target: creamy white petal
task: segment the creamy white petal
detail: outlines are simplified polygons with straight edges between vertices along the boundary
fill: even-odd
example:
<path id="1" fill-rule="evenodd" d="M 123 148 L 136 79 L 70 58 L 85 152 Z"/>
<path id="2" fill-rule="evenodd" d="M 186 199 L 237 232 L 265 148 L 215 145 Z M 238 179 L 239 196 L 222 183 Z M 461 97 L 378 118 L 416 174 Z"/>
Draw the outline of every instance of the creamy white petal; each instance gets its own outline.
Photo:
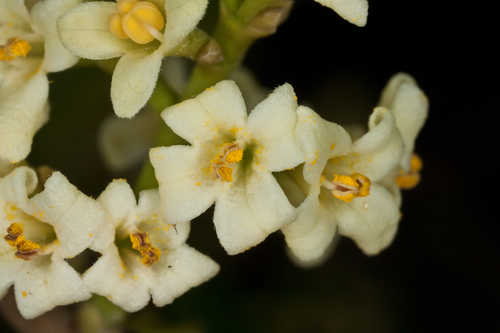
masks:
<path id="1" fill-rule="evenodd" d="M 151 292 L 155 306 L 163 306 L 170 303 L 176 298 L 190 289 L 199 285 L 207 281 L 216 275 L 219 270 L 219 265 L 207 256 L 186 245 L 182 246 L 172 251 L 161 257 L 159 262 L 151 267 L 152 275 L 152 281 L 155 281 L 151 286 Z"/>
<path id="2" fill-rule="evenodd" d="M 201 151 L 197 147 L 183 146 L 170 146 L 151 149 L 150 154 L 150 159 L 155 171 L 156 178 L 158 181 L 160 194 L 162 201 L 162 215 L 165 220 L 172 224 L 182 223 L 193 219 L 201 214 L 211 206 L 215 200 L 218 188 L 216 184 L 208 181 L 206 171 L 202 170 L 205 166 L 200 159 Z"/>
<path id="3" fill-rule="evenodd" d="M 225 80 L 220 82 L 204 91 L 195 98 L 203 107 L 217 127 L 219 129 L 225 132 L 229 132 L 237 128 L 241 128 L 245 126 L 247 118 L 246 105 L 240 90 L 234 81 Z"/>
<path id="4" fill-rule="evenodd" d="M 162 249 L 174 249 L 185 243 L 189 235 L 190 229 L 190 223 L 188 222 L 179 223 L 175 225 L 171 225 L 161 217 L 161 200 L 158 189 L 142 191 L 139 195 L 139 203 L 136 211 L 138 222 L 137 224 L 140 230 L 148 232 L 152 243 L 156 246 Z"/>
<path id="5" fill-rule="evenodd" d="M 108 213 L 112 219 L 111 219 L 115 227 L 135 211 L 136 203 L 135 195 L 132 189 L 125 179 L 117 179 L 112 181 L 100 195 L 97 200 Z"/>
<path id="6" fill-rule="evenodd" d="M 163 43 L 161 48 L 166 52 L 168 52 L 177 46 L 195 28 L 204 15 L 208 4 L 208 0 L 167 0 L 165 3 L 165 9 L 167 16 Z"/>
<path id="7" fill-rule="evenodd" d="M 32 24 L 36 32 L 40 33 L 44 38 L 45 43 L 44 48 L 44 60 L 43 67 L 45 71 L 50 72 L 62 71 L 76 64 L 79 59 L 66 49 L 62 44 L 60 40 L 57 28 L 57 19 L 72 8 L 79 4 L 82 0 L 47 0 L 37 2 L 31 10 Z"/>
<path id="8" fill-rule="evenodd" d="M 26 63 L 27 66 L 24 71 L 17 71 L 13 74 L 7 73 L 4 81 L 0 87 L 0 143 L 0 157 L 14 163 L 24 159 L 30 152 L 33 138 L 35 134 L 48 118 L 48 111 L 47 104 L 49 85 L 46 74 L 38 69 L 36 63 L 30 64 Z M 26 72 L 26 70 L 33 70 L 36 72 Z"/>
<path id="9" fill-rule="evenodd" d="M 0 247 L 0 251 L 2 251 L 0 255 L 0 300 L 4 297 L 8 290 L 14 283 L 18 272 L 22 266 L 18 264 L 19 259 L 15 260 L 14 253 L 5 253 L 4 248 Z M 10 254 L 14 259 L 10 260 L 6 257 Z"/>
<path id="10" fill-rule="evenodd" d="M 295 136 L 295 130 L 297 123 L 297 105 L 295 93 L 292 86 L 288 84 L 284 84 L 276 89 L 264 100 L 255 107 L 250 114 L 248 120 L 248 130 L 262 148 L 262 152 L 259 155 L 259 160 L 263 167 L 271 171 L 279 171 L 294 167 L 303 162 L 303 156 Z"/>
<path id="11" fill-rule="evenodd" d="M 3 178 L 0 178 L 0 202 L 8 202 L 17 206 L 24 210 L 29 210 L 29 201 L 28 197 L 35 189 L 38 183 L 37 176 L 34 170 L 27 167 L 22 166 L 15 169 Z M 0 214 L 3 218 L 3 210 Z"/>
<path id="12" fill-rule="evenodd" d="M 151 96 L 156 85 L 160 69 L 163 56 L 160 52 L 156 51 L 151 54 L 143 50 L 139 50 L 130 52 L 121 57 L 117 64 L 113 73 L 111 88 L 111 97 L 114 109 L 117 116 L 127 118 L 133 117 L 147 102 Z"/>
<path id="13" fill-rule="evenodd" d="M 24 3 L 24 0 L 2 0 L 0 3 L 0 25 L 4 24 L 7 25 L 24 28 L 29 28 L 30 24 L 30 16 L 28 11 Z"/>
<path id="14" fill-rule="evenodd" d="M 402 167 L 408 170 L 410 162 L 411 155 L 414 149 L 415 141 L 427 118 L 429 104 L 428 99 L 412 77 L 404 73 L 400 73 L 393 76 L 386 86 L 384 90 L 379 104 L 391 110 L 395 119 L 396 125 L 400 132 L 405 146 L 402 162 Z"/>
<path id="15" fill-rule="evenodd" d="M 15 285 L 15 295 L 18 308 L 23 317 L 27 319 L 31 319 L 43 313 L 52 309 L 56 306 L 71 304 L 89 299 L 91 295 L 78 274 L 73 268 L 62 259 L 52 256 L 43 256 L 31 259 L 29 265 L 25 265 L 23 270 L 17 274 Z"/>
<path id="16" fill-rule="evenodd" d="M 289 202 L 280 186 L 271 174 L 267 172 L 258 172 L 254 171 L 247 177 L 242 177 L 226 191 L 220 194 L 217 200 L 214 215 L 214 223 L 219 241 L 230 256 L 247 250 L 263 241 L 269 234 L 279 229 L 294 218 L 295 210 Z"/>
<path id="17" fill-rule="evenodd" d="M 302 262 L 313 262 L 323 257 L 326 251 L 332 242 L 336 233 L 337 225 L 334 213 L 321 205 L 316 190 L 316 192 L 309 196 L 299 208 L 297 217 L 293 223 L 285 226 L 282 230 L 285 236 L 286 243 L 294 255 Z"/>
<path id="18" fill-rule="evenodd" d="M 296 130 L 298 141 L 304 154 L 305 162 L 303 171 L 304 177 L 310 184 L 317 184 L 319 181 L 324 168 L 327 161 L 333 157 L 343 155 L 350 151 L 352 143 L 349 135 L 342 127 L 335 123 L 327 121 L 323 119 L 311 109 L 307 107 L 301 106 L 297 109 L 298 117 L 297 128 Z"/>
<path id="19" fill-rule="evenodd" d="M 336 216 L 339 228 L 339 233 L 353 239 L 356 243 L 366 254 L 371 255 L 377 254 L 389 245 L 394 238 L 401 215 L 399 211 L 397 203 L 393 196 L 384 188 L 376 184 L 372 184 L 370 191 L 370 195 L 354 199 L 351 203 L 346 203 L 336 200 Z"/>
<path id="20" fill-rule="evenodd" d="M 358 172 L 368 177 L 373 183 L 383 178 L 395 168 L 399 165 L 404 149 L 401 136 L 395 124 L 393 114 L 385 108 L 377 107 L 369 118 L 369 131 L 353 144 L 353 151 L 349 155 L 336 158 L 329 161 L 327 168 L 331 173 L 351 174 L 354 172 Z"/>
<path id="21" fill-rule="evenodd" d="M 8 161 L 4 159 L 0 158 L 0 177 L 2 177 L 9 173 L 14 167 L 15 169 L 16 164 L 11 163 Z"/>
<path id="22" fill-rule="evenodd" d="M 315 0 L 315 1 L 336 11 L 341 17 L 350 22 L 356 25 L 361 27 L 366 25 L 368 13 L 368 9 L 369 5 L 367 0 Z"/>
<path id="23" fill-rule="evenodd" d="M 53 226 L 60 244 L 56 251 L 62 257 L 66 258 L 75 256 L 91 245 L 103 226 L 106 224 L 106 214 L 102 207 L 93 199 L 83 194 L 74 186 L 59 172 L 54 172 L 47 180 L 43 191 L 37 194 L 31 199 L 32 205 L 32 210 L 31 214 L 41 220 Z"/>
<path id="24" fill-rule="evenodd" d="M 121 259 L 116 247 L 112 244 L 103 254 L 94 265 L 85 272 L 83 276 L 83 280 L 88 289 L 92 292 L 103 296 L 112 302 L 118 305 L 128 312 L 138 311 L 148 304 L 150 298 L 149 289 L 150 281 L 143 281 L 141 271 L 147 269 L 140 261 L 140 257 L 126 250 L 121 253 L 126 253 Z"/>
<path id="25" fill-rule="evenodd" d="M 158 114 L 145 110 L 132 119 L 118 118 L 114 116 L 106 119 L 101 125 L 98 136 L 98 147 L 102 157 L 109 169 L 119 172 L 126 170 L 144 161 L 148 154 L 149 150 L 153 143 L 155 135 L 162 122 Z"/>
<path id="26" fill-rule="evenodd" d="M 72 9 L 58 20 L 58 31 L 63 44 L 66 48 L 79 57 L 97 60 L 118 57 L 131 50 L 139 48 L 139 45 L 127 40 L 118 38 L 109 31 L 109 17 L 117 11 L 115 2 L 106 1 L 100 2 L 95 1 L 91 2 L 83 3 Z"/>

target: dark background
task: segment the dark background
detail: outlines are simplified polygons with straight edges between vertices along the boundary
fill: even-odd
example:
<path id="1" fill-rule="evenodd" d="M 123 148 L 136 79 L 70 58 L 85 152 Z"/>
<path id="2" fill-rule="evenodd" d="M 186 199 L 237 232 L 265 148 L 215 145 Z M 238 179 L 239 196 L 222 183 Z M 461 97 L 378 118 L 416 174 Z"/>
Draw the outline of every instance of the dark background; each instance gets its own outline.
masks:
<path id="1" fill-rule="evenodd" d="M 294 86 L 300 102 L 310 104 L 327 119 L 335 121 L 365 122 L 387 80 L 401 70 L 413 75 L 431 100 L 429 117 L 415 148 L 424 160 L 423 181 L 417 188 L 404 194 L 403 217 L 397 237 L 392 245 L 379 256 L 366 257 L 347 238 L 341 241 L 334 256 L 319 268 L 303 270 L 293 265 L 287 257 L 282 236 L 278 232 L 257 247 L 239 256 L 228 257 L 218 243 L 209 215 L 196 220 L 192 227 L 191 244 L 221 263 L 222 270 L 215 279 L 191 291 L 168 306 L 151 313 L 153 306 L 133 316 L 134 320 L 153 313 L 162 315 L 158 321 L 168 323 L 190 323 L 209 332 L 398 332 L 487 330 L 499 332 L 500 279 L 498 234 L 500 229 L 496 215 L 499 181 L 497 125 L 497 55 L 492 51 L 497 39 L 492 9 L 483 2 L 469 3 L 468 7 L 449 1 L 371 1 L 368 25 L 364 28 L 358 28 L 342 20 L 332 11 L 310 0 L 298 1 L 288 20 L 275 35 L 260 41 L 249 52 L 245 63 L 265 86 L 273 87 L 287 81 Z M 97 195 L 114 176 L 105 169 L 96 150 L 95 133 L 101 120 L 112 112 L 109 97 L 109 78 L 98 70 L 74 69 L 52 76 L 51 99 L 53 108 L 51 121 L 37 136 L 31 160 L 35 165 L 48 164 L 64 172 L 73 183 L 89 194 Z"/>

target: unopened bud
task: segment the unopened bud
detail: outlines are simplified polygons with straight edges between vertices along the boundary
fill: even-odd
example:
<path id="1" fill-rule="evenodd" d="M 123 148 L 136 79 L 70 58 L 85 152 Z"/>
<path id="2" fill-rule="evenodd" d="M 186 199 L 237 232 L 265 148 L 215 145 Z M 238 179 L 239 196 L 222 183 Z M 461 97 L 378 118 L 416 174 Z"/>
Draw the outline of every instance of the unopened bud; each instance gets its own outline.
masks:
<path id="1" fill-rule="evenodd" d="M 255 16 L 253 20 L 249 24 L 247 28 L 248 33 L 255 37 L 263 37 L 268 36 L 275 33 L 280 24 L 285 21 L 289 14 L 293 4 L 293 0 L 285 0 L 281 5 L 265 9 Z"/>
<path id="2" fill-rule="evenodd" d="M 204 45 L 200 50 L 197 56 L 198 63 L 208 65 L 212 65 L 217 64 L 223 61 L 224 59 L 223 53 L 221 47 L 217 41 L 212 39 Z"/>

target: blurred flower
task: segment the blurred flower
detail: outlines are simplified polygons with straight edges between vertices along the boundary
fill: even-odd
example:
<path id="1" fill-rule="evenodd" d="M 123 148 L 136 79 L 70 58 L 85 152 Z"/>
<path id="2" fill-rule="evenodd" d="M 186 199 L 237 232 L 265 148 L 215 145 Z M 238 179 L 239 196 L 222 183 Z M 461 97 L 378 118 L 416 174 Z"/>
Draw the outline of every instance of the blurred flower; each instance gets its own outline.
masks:
<path id="1" fill-rule="evenodd" d="M 84 282 L 91 291 L 104 296 L 127 311 L 137 311 L 147 305 L 151 297 L 155 305 L 164 306 L 190 289 L 210 279 L 217 274 L 219 267 L 214 261 L 185 244 L 190 228 L 189 222 L 176 225 L 167 224 L 159 215 L 160 199 L 157 190 L 149 190 L 141 192 L 137 204 L 133 191 L 125 180 L 114 180 L 97 199 L 108 213 L 108 227 L 102 234 L 109 240 L 109 232 L 114 241 L 101 247 L 98 251 L 103 254 L 99 259 L 84 275 Z"/>
<path id="2" fill-rule="evenodd" d="M 368 13 L 368 0 L 314 0 L 317 2 L 332 9 L 337 12 L 340 16 L 351 23 L 361 27 L 366 25 Z"/>
<path id="3" fill-rule="evenodd" d="M 341 235 L 352 238 L 366 254 L 376 254 L 390 244 L 396 231 L 400 215 L 396 199 L 391 193 L 378 183 L 399 163 L 403 152 L 403 143 L 390 111 L 383 108 L 375 109 L 369 120 L 369 131 L 352 144 L 349 135 L 340 126 L 322 119 L 309 108 L 299 107 L 298 116 L 297 136 L 301 143 L 306 161 L 303 166 L 279 175 L 280 182 L 295 205 L 299 205 L 297 219 L 282 229 L 289 247 L 297 259 L 305 262 L 314 261 L 319 262 L 338 230 Z"/>
<path id="4" fill-rule="evenodd" d="M 46 73 L 59 71 L 69 68 L 77 62 L 78 58 L 67 51 L 59 41 L 56 29 L 56 20 L 60 15 L 80 2 L 80 0 L 48 0 L 36 3 L 29 12 L 21 0 L 1 0 L 0 5 L 0 140 L 2 144 L 0 148 L 0 157 L 14 163 L 21 161 L 30 153 L 33 136 L 48 119 L 49 108 L 47 104 L 49 85 Z"/>
<path id="5" fill-rule="evenodd" d="M 295 211 L 271 173 L 295 167 L 304 160 L 295 138 L 296 114 L 297 103 L 293 88 L 288 84 L 278 87 L 247 116 L 245 104 L 240 91 L 234 81 L 222 81 L 195 97 L 166 109 L 162 114 L 163 119 L 174 132 L 189 142 L 192 146 L 174 146 L 151 149 L 150 156 L 160 188 L 163 217 L 172 223 L 179 223 L 197 217 L 215 202 L 214 222 L 219 240 L 229 254 L 236 254 L 260 243 L 271 233 L 279 229 L 294 217 Z"/>
<path id="6" fill-rule="evenodd" d="M 96 60 L 121 57 L 116 66 L 113 75 L 111 91 L 111 97 L 115 112 L 120 117 L 131 118 L 146 104 L 154 89 L 160 70 L 162 59 L 185 39 L 203 17 L 209 0 L 152 0 L 148 1 L 126 0 L 119 0 L 115 3 L 107 1 L 99 2 L 95 1 L 81 4 L 60 19 L 58 25 L 60 35 L 66 47 L 80 57 Z"/>
<path id="7" fill-rule="evenodd" d="M 105 212 L 94 200 L 84 195 L 60 173 L 56 172 L 46 181 L 44 190 L 28 199 L 37 186 L 36 172 L 26 167 L 19 167 L 0 180 L 0 228 L 3 232 L 3 238 L 0 242 L 0 296 L 4 296 L 10 285 L 14 284 L 17 304 L 20 312 L 26 318 L 33 318 L 59 305 L 64 305 L 88 299 L 91 295 L 78 274 L 64 259 L 74 257 L 89 247 L 98 245 L 96 237 L 105 221 Z"/>

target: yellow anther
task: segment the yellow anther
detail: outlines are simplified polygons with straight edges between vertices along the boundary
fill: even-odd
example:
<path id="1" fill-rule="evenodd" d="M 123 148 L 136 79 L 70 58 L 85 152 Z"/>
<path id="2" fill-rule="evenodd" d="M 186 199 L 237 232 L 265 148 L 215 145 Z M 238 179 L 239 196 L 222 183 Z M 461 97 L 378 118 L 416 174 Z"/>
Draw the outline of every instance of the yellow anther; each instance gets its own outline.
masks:
<path id="1" fill-rule="evenodd" d="M 17 38 L 10 38 L 5 46 L 0 46 L 0 61 L 10 61 L 15 59 L 18 57 L 26 57 L 31 49 L 31 45 L 25 40 Z"/>
<path id="2" fill-rule="evenodd" d="M 232 149 L 228 151 L 227 152 L 224 157 L 225 161 L 228 163 L 236 163 L 241 161 L 243 157 L 243 150 L 237 146 Z"/>
<path id="3" fill-rule="evenodd" d="M 149 266 L 158 261 L 160 257 L 161 251 L 153 246 L 150 241 L 147 232 L 136 232 L 129 235 L 132 245 L 133 249 L 137 250 L 141 255 L 143 264 Z"/>
<path id="4" fill-rule="evenodd" d="M 332 195 L 336 198 L 343 201 L 348 203 L 352 201 L 354 198 L 359 197 L 368 196 L 370 192 L 371 182 L 367 177 L 359 173 L 355 173 L 350 176 L 345 175 L 335 174 L 331 183 L 325 181 L 323 185 L 324 186 L 331 190 Z"/>
<path id="5" fill-rule="evenodd" d="M 335 174 L 333 179 L 333 183 L 338 186 L 346 187 L 348 189 L 355 190 L 359 189 L 360 186 L 354 178 L 346 175 L 343 175 Z"/>
<path id="6" fill-rule="evenodd" d="M 111 16 L 109 23 L 109 28 L 112 33 L 117 37 L 121 39 L 127 39 L 128 37 L 123 30 L 121 16 L 117 13 L 116 13 Z"/>
<path id="7" fill-rule="evenodd" d="M 360 183 L 360 187 L 358 191 L 357 196 L 361 197 L 368 196 L 370 192 L 371 184 L 371 182 L 369 178 L 361 174 L 357 173 L 356 173 L 351 176 L 359 185 Z"/>
<path id="8" fill-rule="evenodd" d="M 227 143 L 222 146 L 221 151 L 214 159 L 210 161 L 210 169 L 215 178 L 220 179 L 227 182 L 233 182 L 233 174 L 234 166 L 243 159 L 244 150 L 236 143 Z"/>
<path id="9" fill-rule="evenodd" d="M 15 256 L 19 258 L 24 260 L 28 260 L 35 255 L 40 251 L 40 245 L 32 241 L 28 240 L 22 235 L 20 235 L 16 240 L 15 245 L 17 249 Z"/>
<path id="10" fill-rule="evenodd" d="M 126 35 L 135 42 L 139 44 L 146 44 L 152 41 L 156 38 L 155 31 L 157 35 L 165 27 L 165 20 L 163 15 L 159 9 L 152 3 L 145 1 L 141 1 L 136 3 L 130 11 L 126 15 L 122 17 L 122 28 Z"/>
<path id="11" fill-rule="evenodd" d="M 223 166 L 217 166 L 216 169 L 217 176 L 223 180 L 224 181 L 228 182 L 232 182 L 233 181 L 233 177 L 232 176 L 233 170 L 231 167 Z"/>
<path id="12" fill-rule="evenodd" d="M 129 12 L 138 1 L 139 0 L 117 0 L 117 7 L 119 14 L 123 15 Z"/>
<path id="13" fill-rule="evenodd" d="M 398 186 L 402 189 L 407 190 L 412 189 L 418 185 L 421 179 L 420 172 L 423 167 L 423 163 L 420 157 L 416 154 L 412 154 L 410 162 L 410 170 L 407 172 L 401 170 L 399 175 L 397 176 L 395 180 Z"/>
<path id="14" fill-rule="evenodd" d="M 16 241 L 20 235 L 21 236 L 23 234 L 23 230 L 22 225 L 21 225 L 17 223 L 12 223 L 7 229 L 7 234 L 4 238 L 10 246 L 15 247 L 16 245 Z"/>

